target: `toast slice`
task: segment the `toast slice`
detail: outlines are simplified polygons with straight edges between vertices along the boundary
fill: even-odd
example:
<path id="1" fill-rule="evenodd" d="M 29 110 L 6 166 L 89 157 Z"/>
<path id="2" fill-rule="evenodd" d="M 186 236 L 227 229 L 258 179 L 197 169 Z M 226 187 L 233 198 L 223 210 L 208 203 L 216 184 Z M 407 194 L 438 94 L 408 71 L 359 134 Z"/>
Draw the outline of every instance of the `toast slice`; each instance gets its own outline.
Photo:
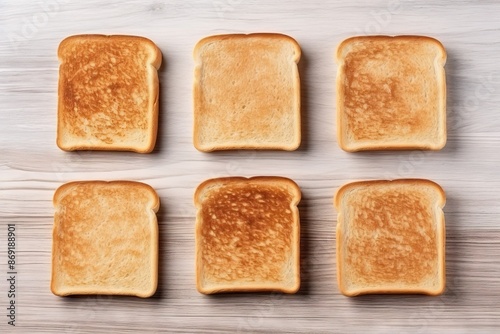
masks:
<path id="1" fill-rule="evenodd" d="M 152 296 L 156 292 L 158 276 L 158 225 L 155 213 L 159 210 L 159 199 L 155 191 L 148 185 L 139 182 L 121 181 L 104 182 L 100 181 L 69 182 L 58 188 L 53 199 L 55 210 L 53 234 L 51 291 L 56 295 L 61 296 L 80 294 L 130 295 L 144 298 Z"/>
<path id="2" fill-rule="evenodd" d="M 157 72 L 162 60 L 161 52 L 153 42 L 146 38 L 134 36 L 76 35 L 65 39 L 59 44 L 58 53 L 60 64 L 59 75 L 57 145 L 63 150 L 69 151 L 78 150 L 121 150 L 147 153 L 153 150 L 157 136 L 159 84 Z"/>
<path id="3" fill-rule="evenodd" d="M 297 205 L 302 197 L 299 187 L 290 179 L 279 177 L 255 177 L 247 179 L 240 177 L 209 179 L 199 185 L 195 193 L 194 200 L 197 209 L 196 224 L 196 281 L 198 291 L 204 294 L 235 291 L 262 291 L 271 290 L 294 294 L 300 287 L 300 252 L 300 223 Z"/>
<path id="4" fill-rule="evenodd" d="M 441 187 L 432 181 L 417 179 L 401 179 L 392 181 L 366 181 L 350 183 L 340 187 L 335 196 L 334 203 L 338 212 L 336 241 L 337 257 L 337 278 L 340 291 L 348 297 L 362 294 L 403 293 L 437 295 L 442 293 L 445 287 L 445 221 L 442 209 L 445 204 L 445 194 Z"/>
<path id="5" fill-rule="evenodd" d="M 206 37 L 199 42 L 193 51 L 196 64 L 194 84 L 194 145 L 198 150 L 207 152 L 216 150 L 253 149 L 295 150 L 299 147 L 301 140 L 300 109 L 300 82 L 297 64 L 300 58 L 301 51 L 297 42 L 289 36 L 278 34 L 235 34 Z"/>
<path id="6" fill-rule="evenodd" d="M 337 136 L 339 145 L 343 150 L 351 152 L 365 150 L 400 150 L 409 149 L 438 150 L 444 147 L 446 143 L 446 84 L 444 66 L 446 59 L 446 53 L 442 44 L 433 38 L 420 36 L 364 36 L 350 38 L 342 42 L 337 48 L 336 59 L 338 64 L 337 81 Z"/>

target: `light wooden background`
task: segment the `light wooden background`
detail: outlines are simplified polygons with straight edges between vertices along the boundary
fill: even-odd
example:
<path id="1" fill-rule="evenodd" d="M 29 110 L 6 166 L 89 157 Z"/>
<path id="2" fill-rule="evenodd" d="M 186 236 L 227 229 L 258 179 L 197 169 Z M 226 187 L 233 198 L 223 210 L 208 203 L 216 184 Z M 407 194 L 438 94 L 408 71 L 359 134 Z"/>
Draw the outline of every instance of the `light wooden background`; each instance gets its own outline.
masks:
<path id="1" fill-rule="evenodd" d="M 231 0 L 201 1 L 104 1 L 48 0 L 34 1 L 2 0 L 0 8 L 0 332 L 78 333 L 111 330 L 122 332 L 326 332 L 450 332 L 494 332 L 500 325 L 500 184 L 499 173 L 500 151 L 500 4 L 496 1 L 290 1 L 253 1 Z M 440 152 L 389 152 L 348 154 L 339 149 L 334 134 L 334 80 L 336 72 L 333 56 L 336 45 L 349 35 L 372 34 L 422 34 L 436 37 L 447 47 L 448 117 L 448 145 Z M 334 235 L 336 216 L 331 199 L 337 187 L 351 180 L 406 177 L 429 178 L 439 183 L 447 193 L 446 217 L 447 227 L 447 292 L 441 296 L 369 296 L 350 299 L 339 294 L 336 285 Z M 283 32 L 296 38 L 304 51 L 299 70 L 302 78 L 303 144 L 296 152 L 260 152 L 252 151 L 203 154 L 193 148 L 191 135 L 192 119 L 191 93 L 193 72 L 192 50 L 196 42 L 207 35 L 240 32 Z M 207 297 L 199 294 L 194 287 L 194 208 L 191 201 L 195 187 L 206 178 L 232 175 L 280 175 L 292 178 L 302 187 L 303 197 L 300 207 L 302 230 L 302 288 L 297 295 L 237 294 Z M 66 181 L 92 179 L 126 179 L 146 182 L 156 189 L 162 201 L 159 217 L 161 235 L 159 288 L 156 297 L 144 300 L 130 297 L 56 297 L 49 291 L 52 219 L 53 211 L 51 200 L 55 189 Z M 58 62 L 55 49 L 65 36 L 82 33 L 131 34 L 146 36 L 156 42 L 165 55 L 161 72 L 161 112 L 159 136 L 155 152 L 148 155 L 113 152 L 65 153 L 55 145 Z M 18 246 L 17 328 L 6 325 L 6 235 L 8 222 L 17 224 Z"/>

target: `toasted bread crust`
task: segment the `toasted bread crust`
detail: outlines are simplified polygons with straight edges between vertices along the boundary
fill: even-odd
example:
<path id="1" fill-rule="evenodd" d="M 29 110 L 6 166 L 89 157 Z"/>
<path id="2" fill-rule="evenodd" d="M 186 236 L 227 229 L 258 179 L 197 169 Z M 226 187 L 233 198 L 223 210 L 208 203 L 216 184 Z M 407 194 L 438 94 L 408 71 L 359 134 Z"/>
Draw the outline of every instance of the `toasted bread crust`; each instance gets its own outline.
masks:
<path id="1" fill-rule="evenodd" d="M 252 33 L 248 34 L 228 34 L 208 36 L 203 38 L 196 44 L 193 52 L 193 56 L 196 61 L 198 59 L 201 48 L 205 46 L 208 43 L 217 42 L 222 40 L 231 39 L 240 39 L 243 37 L 262 37 L 271 39 L 275 39 L 276 41 L 287 40 L 295 46 L 295 55 L 294 60 L 297 64 L 299 62 L 301 55 L 301 50 L 300 46 L 296 40 L 290 36 L 284 34 L 274 33 Z"/>
<path id="2" fill-rule="evenodd" d="M 445 62 L 447 56 L 446 51 L 442 43 L 438 40 L 434 38 L 428 36 L 406 35 L 391 36 L 385 35 L 374 35 L 370 36 L 356 36 L 350 37 L 342 41 L 338 46 L 336 50 L 336 59 L 337 63 L 341 63 L 343 61 L 343 57 L 342 53 L 345 47 L 351 43 L 355 41 L 367 39 L 374 40 L 385 41 L 389 41 L 395 39 L 403 39 L 413 41 L 425 41 L 429 43 L 435 44 L 437 48 L 441 50 L 441 57 Z"/>
<path id="3" fill-rule="evenodd" d="M 194 203 L 197 210 L 196 226 L 195 231 L 196 241 L 195 245 L 196 263 L 196 285 L 199 292 L 205 294 L 211 294 L 225 292 L 277 291 L 285 293 L 293 293 L 297 292 L 300 286 L 300 220 L 297 206 L 301 197 L 300 189 L 296 183 L 288 178 L 268 176 L 262 176 L 249 178 L 241 177 L 228 177 L 205 180 L 197 188 L 194 195 Z M 203 281 L 203 266 L 206 265 L 203 261 L 203 245 L 204 240 L 203 225 L 203 215 L 202 211 L 205 200 L 206 192 L 216 191 L 226 186 L 248 186 L 253 184 L 265 187 L 286 187 L 288 194 L 291 200 L 280 200 L 286 207 L 292 211 L 293 218 L 291 238 L 285 242 L 289 244 L 292 260 L 293 258 L 293 270 L 294 274 L 292 287 L 276 281 L 272 284 L 263 282 L 260 284 L 251 284 L 243 282 L 236 284 L 220 281 L 212 286 L 206 286 Z M 251 248 L 253 243 L 254 244 L 264 241 L 260 239 L 255 239 L 249 243 L 247 247 Z M 232 232 L 227 235 L 228 239 L 234 236 Z M 290 236 L 283 235 L 283 238 L 289 238 Z M 247 187 L 245 191 L 250 191 Z M 252 268 L 258 271 L 258 268 Z M 224 238 L 223 234 L 220 238 Z"/>
<path id="4" fill-rule="evenodd" d="M 446 195 L 444 191 L 440 185 L 433 181 L 426 179 L 409 178 L 407 179 L 381 180 L 370 180 L 356 181 L 345 184 L 338 188 L 335 194 L 334 199 L 334 204 L 336 209 L 339 210 L 340 208 L 340 202 L 344 193 L 351 188 L 368 185 L 374 185 L 397 184 L 406 184 L 413 183 L 426 184 L 429 186 L 434 187 L 436 191 L 440 194 L 441 202 L 437 204 L 439 204 L 442 209 L 445 205 L 446 201 Z"/>
<path id="5" fill-rule="evenodd" d="M 151 215 L 151 220 L 148 227 L 151 236 L 148 240 L 151 252 L 147 255 L 151 265 L 149 274 L 150 279 L 149 284 L 151 289 L 145 290 L 137 288 L 131 288 L 127 289 L 119 285 L 111 287 L 101 287 L 96 283 L 92 286 L 78 286 L 67 285 L 61 282 L 60 275 L 71 273 L 71 275 L 79 275 L 81 263 L 73 263 L 61 262 L 58 258 L 69 249 L 73 252 L 83 252 L 80 254 L 88 254 L 89 250 L 86 248 L 79 248 L 78 237 L 72 234 L 84 230 L 85 226 L 77 229 L 61 226 L 63 218 L 66 224 L 70 222 L 68 219 L 59 217 L 59 210 L 63 210 L 63 216 L 64 218 L 68 209 L 62 202 L 69 193 L 73 191 L 78 191 L 78 188 L 87 186 L 96 187 L 107 185 L 122 187 L 126 187 L 129 192 L 133 189 L 142 191 L 151 200 L 150 207 L 143 207 L 146 211 L 150 210 L 154 213 L 158 212 L 160 205 L 160 201 L 158 195 L 152 187 L 144 183 L 129 181 L 77 181 L 64 184 L 55 191 L 53 198 L 53 204 L 56 210 L 55 219 L 53 228 L 52 259 L 51 289 L 52 293 L 58 296 L 79 295 L 93 295 L 97 294 L 108 295 L 129 295 L 144 298 L 151 297 L 156 291 L 158 283 L 158 251 L 159 233 L 157 220 L 155 214 Z M 65 245 L 65 238 L 69 238 L 76 242 L 75 244 Z M 112 251 L 104 247 L 96 252 Z M 78 208 L 72 208 L 73 215 Z M 69 235 L 62 237 L 60 233 Z M 100 268 L 104 271 L 108 268 Z M 130 273 L 132 276 L 133 269 Z M 120 242 L 120 246 L 124 246 Z M 130 252 L 134 252 L 131 248 Z M 91 271 L 95 269 L 87 269 Z"/>
<path id="6" fill-rule="evenodd" d="M 344 40 L 337 48 L 335 59 L 339 66 L 337 76 L 337 118 L 337 138 L 340 148 L 349 152 L 372 150 L 408 150 L 412 149 L 441 150 L 446 144 L 446 81 L 444 67 L 446 60 L 446 52 L 442 44 L 436 39 L 425 36 L 356 36 Z M 394 55 L 396 62 L 403 62 L 403 59 L 410 57 L 416 58 L 420 51 L 418 46 L 433 45 L 435 50 L 434 60 L 434 74 L 424 72 L 413 63 L 398 66 L 399 75 L 386 82 L 372 82 L 371 80 L 382 80 L 382 76 L 378 74 L 379 64 L 369 67 L 366 62 L 373 61 L 371 53 L 375 52 L 370 43 L 378 44 L 383 52 L 407 52 L 408 56 Z M 428 99 L 431 106 L 416 101 L 424 100 L 420 93 L 408 85 L 405 79 L 416 74 L 426 76 L 426 89 L 435 90 Z M 350 47 L 357 44 L 366 44 L 366 55 L 360 56 L 356 61 L 358 65 L 346 65 Z M 428 108 L 423 114 L 416 116 L 407 115 L 408 109 L 412 102 L 415 109 Z M 390 43 L 404 43 L 412 46 L 390 47 Z M 413 100 L 409 105 L 408 94 L 414 94 Z M 390 129 L 398 127 L 398 134 Z M 432 132 L 433 127 L 438 127 L 437 133 Z M 369 88 L 360 88 L 360 85 L 369 85 Z M 421 58 L 431 57 L 422 53 Z M 379 58 L 375 61 L 383 62 L 384 58 Z M 368 71 L 356 74 L 352 71 Z M 346 84 L 351 88 L 346 92 Z M 435 80 L 435 87 L 430 85 Z M 393 65 L 385 65 L 389 68 Z"/>
<path id="7" fill-rule="evenodd" d="M 156 140 L 158 127 L 159 91 L 159 83 L 157 71 L 160 67 L 162 62 L 162 54 L 158 47 L 150 40 L 141 36 L 84 34 L 66 37 L 58 46 L 58 56 L 60 63 L 60 71 L 58 89 L 58 121 L 56 142 L 59 148 L 66 151 L 83 150 L 98 150 L 131 151 L 139 153 L 150 153 L 154 148 Z M 146 142 L 138 142 L 130 139 L 128 144 L 117 142 L 113 136 L 123 130 L 117 125 L 115 133 L 110 135 L 106 138 L 102 133 L 91 141 L 87 139 L 74 139 L 81 137 L 75 135 L 79 127 L 76 122 L 77 116 L 72 121 L 64 114 L 74 112 L 69 110 L 70 105 L 74 105 L 81 112 L 91 112 L 85 104 L 77 104 L 82 97 L 75 98 L 72 94 L 65 94 L 69 90 L 79 89 L 69 87 L 67 75 L 77 75 L 64 70 L 67 59 L 71 54 L 70 48 L 77 43 L 101 43 L 107 41 L 117 43 L 126 43 L 131 42 L 143 45 L 148 48 L 150 52 L 147 63 L 148 88 L 146 111 L 140 111 L 144 114 L 136 117 L 143 117 L 146 113 L 149 123 L 144 130 L 148 132 Z M 127 98 L 135 94 L 132 90 L 129 82 L 129 86 L 120 92 L 111 90 L 110 94 Z M 129 64 L 128 74 L 137 73 L 137 65 Z M 126 106 L 120 106 L 120 111 L 132 110 L 130 104 Z M 106 76 L 111 86 L 116 85 L 108 78 L 112 76 L 108 72 Z M 130 77 L 126 80 L 119 80 L 123 83 L 130 81 Z M 108 114 L 111 120 L 117 115 Z M 108 99 L 102 91 L 104 102 Z M 123 119 L 119 121 L 122 127 L 125 121 Z M 69 133 L 76 138 L 67 138 Z M 121 59 L 117 59 L 115 64 L 119 64 Z M 101 110 L 105 115 L 109 110 Z M 93 60 L 89 58 L 89 63 Z M 82 91 L 82 95 L 87 94 Z M 137 82 L 138 86 L 142 83 Z M 82 57 L 81 61 L 84 66 Z"/>
<path id="8" fill-rule="evenodd" d="M 206 37 L 200 40 L 196 45 L 193 52 L 193 56 L 196 63 L 193 88 L 194 104 L 193 143 L 196 149 L 202 152 L 209 152 L 217 150 L 252 149 L 281 150 L 292 151 L 297 149 L 300 145 L 301 140 L 300 91 L 300 79 L 297 66 L 293 67 L 294 87 L 293 93 L 294 105 L 290 112 L 294 113 L 294 118 L 293 139 L 287 142 L 275 143 L 270 142 L 266 143 L 256 143 L 249 140 L 243 143 L 231 143 L 232 139 L 228 137 L 225 143 L 217 142 L 208 143 L 200 140 L 200 135 L 203 124 L 197 121 L 198 115 L 207 109 L 203 101 L 202 90 L 200 82 L 202 74 L 202 64 L 203 60 L 201 55 L 203 48 L 212 43 L 217 43 L 223 41 L 234 41 L 253 38 L 264 38 L 268 40 L 285 41 L 293 45 L 294 53 L 292 60 L 296 65 L 299 61 L 301 56 L 301 50 L 299 45 L 296 40 L 289 36 L 275 33 L 253 33 L 251 34 L 234 34 L 218 35 Z M 261 136 L 267 136 L 267 129 L 261 128 Z M 259 111 L 258 115 L 252 116 L 258 118 L 262 116 L 262 112 Z M 226 89 L 223 82 L 220 82 L 221 89 Z M 225 135 L 229 136 L 230 128 Z M 258 107 L 265 109 L 262 105 Z M 289 130 L 287 129 L 280 129 L 283 131 Z M 243 63 L 247 62 L 242 58 Z M 268 80 L 276 79 L 273 77 Z"/>
<path id="9" fill-rule="evenodd" d="M 399 179 L 391 181 L 385 180 L 362 181 L 354 182 L 343 185 L 336 192 L 334 199 L 334 205 L 338 212 L 336 231 L 337 276 L 337 281 L 340 292 L 349 297 L 365 294 L 416 294 L 439 295 L 444 292 L 446 282 L 445 267 L 445 225 L 444 214 L 442 209 L 445 205 L 446 199 L 445 191 L 436 183 L 432 181 L 423 179 Z M 392 287 L 384 287 L 382 283 L 380 287 L 368 287 L 348 288 L 344 278 L 343 265 L 346 260 L 344 253 L 342 241 L 344 238 L 344 217 L 342 201 L 345 199 L 346 193 L 354 189 L 361 188 L 368 186 L 384 186 L 386 185 L 424 186 L 432 188 L 435 193 L 438 194 L 438 202 L 433 204 L 437 207 L 436 228 L 435 232 L 436 244 L 436 253 L 437 269 L 439 276 L 437 279 L 438 285 L 433 289 L 423 286 L 416 285 L 410 288 Z"/>

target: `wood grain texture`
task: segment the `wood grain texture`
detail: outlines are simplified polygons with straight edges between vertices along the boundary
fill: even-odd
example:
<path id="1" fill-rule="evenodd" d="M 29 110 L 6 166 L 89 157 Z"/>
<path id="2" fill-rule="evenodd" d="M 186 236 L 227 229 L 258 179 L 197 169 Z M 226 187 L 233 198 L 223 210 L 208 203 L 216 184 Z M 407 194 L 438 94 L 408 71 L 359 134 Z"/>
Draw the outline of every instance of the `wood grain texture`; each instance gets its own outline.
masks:
<path id="1" fill-rule="evenodd" d="M 500 298 L 500 191 L 499 163 L 500 123 L 497 110 L 500 103 L 500 4 L 495 1 L 411 1 L 243 1 L 235 0 L 193 1 L 84 1 L 66 0 L 20 1 L 0 1 L 0 212 L 0 321 L 0 332 L 90 333 L 95 331 L 217 333 L 254 332 L 418 332 L 493 332 L 500 324 L 500 310 L 495 306 Z M 447 50 L 448 143 L 440 152 L 369 152 L 352 154 L 340 151 L 335 139 L 335 74 L 334 52 L 337 44 L 351 35 L 370 34 L 427 34 L 440 40 Z M 336 213 L 331 202 L 336 188 L 353 180 L 401 177 L 429 178 L 440 184 L 447 193 L 446 218 L 447 291 L 441 296 L 367 296 L 349 299 L 340 294 L 336 285 L 334 248 Z M 299 150 L 292 152 L 259 152 L 255 151 L 200 153 L 192 145 L 192 113 L 193 47 L 199 39 L 215 33 L 281 32 L 297 39 L 303 52 L 299 67 L 302 82 L 303 142 Z M 277 175 L 293 178 L 303 190 L 300 208 L 302 227 L 302 288 L 296 296 L 262 293 L 203 296 L 196 291 L 194 276 L 194 233 L 195 211 L 192 198 L 195 187 L 207 177 Z M 129 297 L 84 297 L 58 298 L 49 290 L 53 191 L 65 181 L 129 179 L 148 183 L 156 189 L 162 201 L 158 217 L 160 224 L 160 266 L 159 289 L 154 298 L 145 300 Z M 150 156 L 124 152 L 63 152 L 55 145 L 58 70 L 57 45 L 65 36 L 84 33 L 133 34 L 148 37 L 162 49 L 164 60 L 160 72 L 160 123 L 156 149 Z M 6 326 L 6 244 L 8 223 L 16 223 L 18 254 L 17 328 Z"/>

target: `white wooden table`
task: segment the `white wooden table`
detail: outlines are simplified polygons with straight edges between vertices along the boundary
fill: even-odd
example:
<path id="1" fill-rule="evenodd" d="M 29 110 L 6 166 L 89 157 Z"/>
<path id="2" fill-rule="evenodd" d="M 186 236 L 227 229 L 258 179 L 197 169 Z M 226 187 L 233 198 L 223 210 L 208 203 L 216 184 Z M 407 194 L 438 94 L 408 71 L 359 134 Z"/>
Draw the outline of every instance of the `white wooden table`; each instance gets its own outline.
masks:
<path id="1" fill-rule="evenodd" d="M 44 0 L 38 1 L 1 0 L 0 8 L 0 332 L 92 332 L 105 330 L 171 332 L 380 332 L 493 332 L 500 324 L 500 174 L 500 3 L 491 1 L 431 1 L 252 1 L 230 0 L 202 1 L 108 1 Z M 350 154 L 339 150 L 334 133 L 335 94 L 334 83 L 336 72 L 333 56 L 337 44 L 352 34 L 423 34 L 438 38 L 447 47 L 448 119 L 448 145 L 440 152 L 379 152 Z M 439 183 L 447 193 L 446 217 L 447 227 L 447 292 L 441 296 L 370 296 L 350 299 L 339 294 L 336 284 L 334 243 L 336 216 L 331 200 L 336 187 L 351 180 L 408 177 L 428 178 Z M 207 35 L 238 32 L 281 32 L 295 37 L 304 51 L 299 70 L 302 78 L 303 144 L 296 152 L 249 151 L 202 154 L 192 146 L 192 51 L 196 42 Z M 194 287 L 194 209 L 192 199 L 194 188 L 206 178 L 231 175 L 280 175 L 292 178 L 302 187 L 303 197 L 300 207 L 302 230 L 302 288 L 297 295 L 278 295 L 269 293 L 202 296 Z M 55 189 L 69 180 L 126 179 L 146 182 L 156 189 L 163 203 L 158 215 L 161 233 L 159 290 L 154 298 L 145 300 L 131 297 L 55 297 L 49 290 L 53 206 L 51 200 Z M 114 152 L 63 152 L 55 145 L 58 62 L 56 55 L 57 45 L 65 36 L 82 33 L 129 34 L 146 36 L 156 42 L 165 55 L 161 71 L 161 111 L 159 135 L 155 152 L 148 155 Z M 16 224 L 17 246 L 16 328 L 7 325 L 8 290 L 7 279 L 7 224 Z"/>

